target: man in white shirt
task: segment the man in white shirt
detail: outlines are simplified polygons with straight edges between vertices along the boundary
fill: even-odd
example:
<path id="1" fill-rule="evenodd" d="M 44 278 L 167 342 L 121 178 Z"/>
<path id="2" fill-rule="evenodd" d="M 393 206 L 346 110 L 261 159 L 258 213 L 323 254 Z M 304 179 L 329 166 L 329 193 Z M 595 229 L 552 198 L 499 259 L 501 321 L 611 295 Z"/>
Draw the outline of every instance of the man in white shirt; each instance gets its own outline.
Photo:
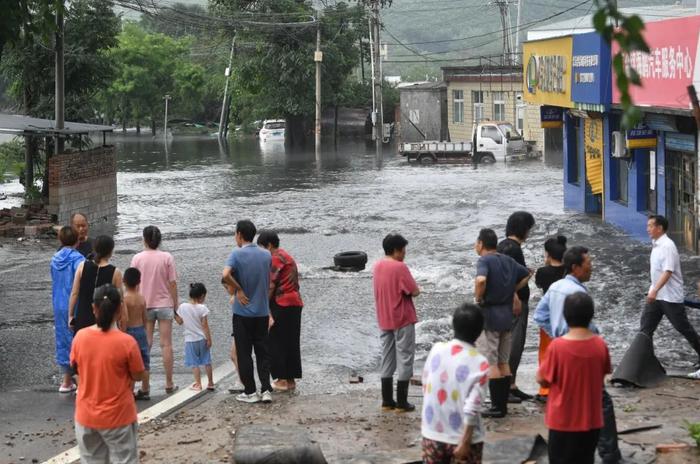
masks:
<path id="1" fill-rule="evenodd" d="M 651 283 L 646 300 L 646 306 L 641 317 L 641 326 L 640 331 L 652 338 L 653 334 L 664 315 L 668 318 L 674 328 L 686 338 L 700 359 L 700 338 L 695 330 L 688 320 L 684 303 L 684 290 L 679 253 L 674 243 L 666 234 L 668 226 L 668 220 L 660 215 L 653 215 L 648 218 L 647 231 L 653 243 L 650 261 L 650 271 Z"/>

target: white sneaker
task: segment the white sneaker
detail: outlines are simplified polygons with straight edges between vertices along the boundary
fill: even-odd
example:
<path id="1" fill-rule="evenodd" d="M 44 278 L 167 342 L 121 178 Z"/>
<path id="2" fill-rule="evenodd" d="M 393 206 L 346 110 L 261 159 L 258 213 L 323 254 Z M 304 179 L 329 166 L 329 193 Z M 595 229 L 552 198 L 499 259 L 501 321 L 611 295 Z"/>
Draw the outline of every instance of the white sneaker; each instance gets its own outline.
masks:
<path id="1" fill-rule="evenodd" d="M 231 387 L 229 389 L 229 393 L 233 394 L 237 393 L 241 393 L 244 392 L 245 388 L 241 382 L 237 380 L 235 380 Z"/>
<path id="2" fill-rule="evenodd" d="M 61 393 L 69 393 L 73 392 L 77 390 L 77 386 L 75 384 L 71 384 L 71 385 L 67 387 L 62 385 L 59 387 L 58 392 Z"/>
<path id="3" fill-rule="evenodd" d="M 238 401 L 248 403 L 256 403 L 260 401 L 260 397 L 257 392 L 254 392 L 250 394 L 242 393 L 236 396 L 235 399 Z"/>
<path id="4" fill-rule="evenodd" d="M 694 372 L 688 374 L 687 377 L 693 379 L 700 379 L 700 368 L 698 371 Z"/>
<path id="5" fill-rule="evenodd" d="M 264 391 L 262 394 L 262 402 L 265 403 L 271 403 L 272 401 L 272 395 L 270 391 Z"/>

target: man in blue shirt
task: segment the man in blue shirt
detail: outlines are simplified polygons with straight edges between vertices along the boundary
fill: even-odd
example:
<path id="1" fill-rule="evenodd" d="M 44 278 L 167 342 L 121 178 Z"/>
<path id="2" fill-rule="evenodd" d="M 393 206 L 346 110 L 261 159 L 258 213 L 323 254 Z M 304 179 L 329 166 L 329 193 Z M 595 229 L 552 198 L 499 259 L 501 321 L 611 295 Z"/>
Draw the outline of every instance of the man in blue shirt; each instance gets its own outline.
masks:
<path id="1" fill-rule="evenodd" d="M 223 281 L 233 287 L 235 297 L 232 309 L 233 313 L 232 322 L 235 347 L 237 352 L 239 376 L 245 388 L 244 392 L 235 397 L 239 401 L 250 403 L 272 401 L 270 378 L 270 361 L 266 346 L 269 328 L 273 323 L 269 308 L 269 289 L 271 266 L 271 257 L 270 252 L 252 243 L 257 232 L 255 226 L 250 220 L 242 220 L 237 223 L 235 238 L 237 246 L 230 255 L 223 271 Z M 261 383 L 261 390 L 259 395 L 256 389 L 253 367 L 252 354 L 253 349 L 255 352 L 258 376 Z"/>
<path id="2" fill-rule="evenodd" d="M 563 262 L 567 275 L 562 279 L 552 284 L 547 292 L 537 306 L 534 317 L 536 324 L 546 332 L 552 338 L 560 337 L 568 333 L 569 329 L 563 314 L 565 300 L 567 296 L 579 292 L 588 293 L 587 288 L 582 284 L 589 281 L 592 273 L 592 263 L 587 248 L 580 246 L 574 246 L 566 251 L 563 258 Z M 618 446 L 615 414 L 612 399 L 604 388 L 603 391 L 603 405 L 604 425 L 598 440 L 598 451 L 604 464 L 612 464 L 621 462 L 621 454 Z M 589 329 L 596 333 L 600 333 L 592 322 Z"/>

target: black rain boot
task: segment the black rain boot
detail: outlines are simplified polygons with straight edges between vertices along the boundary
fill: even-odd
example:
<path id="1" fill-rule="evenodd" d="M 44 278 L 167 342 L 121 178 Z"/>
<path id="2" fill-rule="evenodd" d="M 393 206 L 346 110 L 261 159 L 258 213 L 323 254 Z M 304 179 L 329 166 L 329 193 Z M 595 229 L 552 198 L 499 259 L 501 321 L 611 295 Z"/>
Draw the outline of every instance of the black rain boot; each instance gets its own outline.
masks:
<path id="1" fill-rule="evenodd" d="M 482 417 L 491 418 L 503 418 L 507 413 L 507 397 L 510 386 L 508 380 L 504 378 L 489 379 L 489 388 L 491 399 L 491 408 L 481 413 Z"/>
<path id="2" fill-rule="evenodd" d="M 510 386 L 512 382 L 512 376 L 506 376 L 505 378 L 507 379 L 509 386 L 509 388 L 507 402 L 511 404 L 517 404 L 521 403 L 523 399 L 515 394 L 515 390 L 511 389 Z"/>
<path id="3" fill-rule="evenodd" d="M 410 412 L 415 410 L 415 405 L 408 402 L 409 381 L 407 380 L 405 381 L 397 381 L 397 395 L 396 412 Z"/>
<path id="4" fill-rule="evenodd" d="M 387 411 L 394 410 L 396 407 L 396 403 L 393 399 L 393 377 L 387 378 L 381 378 L 382 392 L 382 410 Z"/>

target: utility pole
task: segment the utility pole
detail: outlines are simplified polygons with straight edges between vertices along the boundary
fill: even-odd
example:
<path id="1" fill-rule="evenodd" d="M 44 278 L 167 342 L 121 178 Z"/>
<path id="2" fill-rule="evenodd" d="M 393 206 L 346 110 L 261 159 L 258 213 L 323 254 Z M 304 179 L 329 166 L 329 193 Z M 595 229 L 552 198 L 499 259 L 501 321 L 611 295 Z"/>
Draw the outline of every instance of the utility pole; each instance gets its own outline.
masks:
<path id="1" fill-rule="evenodd" d="M 516 23 L 515 34 L 515 47 L 514 51 L 515 55 L 514 65 L 518 63 L 518 58 L 520 51 L 519 46 L 520 48 L 520 34 L 521 14 L 522 4 L 523 0 L 518 0 L 517 7 Z"/>
<path id="2" fill-rule="evenodd" d="M 316 84 L 315 107 L 315 149 L 317 153 L 320 152 L 321 144 L 321 65 L 323 57 L 323 53 L 321 51 L 321 30 L 320 17 L 317 17 L 316 50 L 314 54 L 314 60 L 316 65 L 315 86 Z"/>
<path id="3" fill-rule="evenodd" d="M 382 103 L 382 80 L 380 62 L 381 58 L 380 47 L 380 27 L 379 0 L 372 0 L 371 30 L 372 34 L 371 40 L 372 42 L 372 58 L 373 66 L 372 71 L 373 75 L 374 103 L 373 123 L 375 128 L 374 132 L 376 147 L 376 154 L 377 158 L 381 158 L 382 149 L 383 115 L 381 111 Z"/>
<path id="4" fill-rule="evenodd" d="M 168 115 L 168 103 L 171 98 L 172 97 L 168 94 L 167 93 L 164 97 L 165 103 L 165 108 L 164 127 L 164 131 L 163 129 L 164 136 L 167 140 L 167 135 Z M 153 135 L 155 136 L 155 132 Z"/>
<path id="5" fill-rule="evenodd" d="M 511 35 L 509 31 L 510 27 L 509 0 L 494 0 L 494 4 L 499 8 L 503 33 L 503 60 L 502 64 L 505 65 L 509 64 L 511 57 L 512 48 Z"/>
<path id="6" fill-rule="evenodd" d="M 57 5 L 56 18 L 55 49 L 55 129 L 60 130 L 64 129 L 65 115 L 65 109 L 64 100 L 65 92 L 64 59 L 64 21 L 62 5 Z M 55 150 L 56 155 L 64 151 L 64 141 L 61 135 L 57 135 L 56 139 Z"/>
<path id="7" fill-rule="evenodd" d="M 228 111 L 229 107 L 228 102 L 228 90 L 229 84 L 235 45 L 236 34 L 234 33 L 232 40 L 228 66 L 225 71 L 225 86 L 220 119 L 218 139 L 225 139 L 227 135 L 228 125 Z"/>

